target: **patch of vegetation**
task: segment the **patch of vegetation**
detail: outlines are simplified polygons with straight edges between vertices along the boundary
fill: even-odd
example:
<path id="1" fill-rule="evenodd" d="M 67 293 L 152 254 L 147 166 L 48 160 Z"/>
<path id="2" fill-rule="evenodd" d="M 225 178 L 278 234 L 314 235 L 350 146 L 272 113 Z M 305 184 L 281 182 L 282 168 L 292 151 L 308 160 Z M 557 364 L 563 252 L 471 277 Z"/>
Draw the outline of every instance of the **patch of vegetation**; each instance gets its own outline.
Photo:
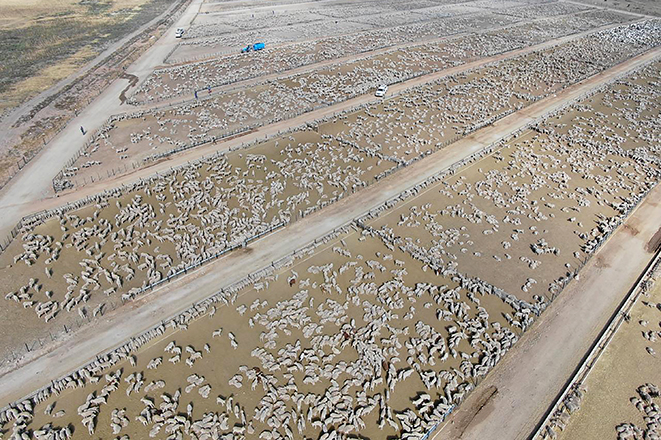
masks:
<path id="1" fill-rule="evenodd" d="M 112 6 L 112 1 L 87 0 L 81 0 L 79 4 L 88 8 L 88 14 L 100 14 L 105 12 L 109 10 Z"/>
<path id="2" fill-rule="evenodd" d="M 37 22 L 29 26 L 18 29 L 0 30 L 0 67 L 0 94 L 5 93 L 14 85 L 36 75 L 44 69 L 54 65 L 75 54 L 85 46 L 91 45 L 94 52 L 101 52 L 104 48 L 131 33 L 163 12 L 176 0 L 148 0 L 140 8 L 136 8 L 129 14 L 114 14 L 109 11 L 113 4 L 112 0 L 81 0 L 80 4 L 87 7 L 87 11 L 81 16 L 62 15 L 62 12 L 49 16 L 47 20 Z"/>

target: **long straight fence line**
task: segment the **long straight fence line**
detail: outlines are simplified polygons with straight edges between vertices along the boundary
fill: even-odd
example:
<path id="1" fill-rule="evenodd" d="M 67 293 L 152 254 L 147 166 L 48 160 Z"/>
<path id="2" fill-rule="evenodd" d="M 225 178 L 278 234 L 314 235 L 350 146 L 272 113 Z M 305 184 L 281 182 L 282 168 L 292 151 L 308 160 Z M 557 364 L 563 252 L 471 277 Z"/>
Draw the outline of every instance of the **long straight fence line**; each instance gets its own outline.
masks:
<path id="1" fill-rule="evenodd" d="M 287 225 L 289 222 L 283 221 L 275 225 L 271 226 L 260 232 L 248 238 L 238 240 L 235 244 L 231 245 L 220 251 L 204 258 L 197 262 L 169 275 L 166 277 L 160 280 L 140 288 L 134 292 L 135 295 L 140 295 L 147 291 L 156 288 L 162 284 L 169 282 L 187 273 L 196 269 L 210 261 L 215 260 L 239 248 L 244 248 L 249 244 Z"/>
<path id="2" fill-rule="evenodd" d="M 238 128 L 222 134 L 211 136 L 201 140 L 191 142 L 176 148 L 149 156 L 143 159 L 141 164 L 135 161 L 131 165 L 132 169 L 136 169 L 146 164 L 204 144 L 213 143 L 245 133 L 249 132 L 263 126 L 291 119 L 310 112 L 342 103 L 361 95 L 358 91 L 356 94 L 346 96 L 339 100 L 332 102 L 325 102 L 295 111 L 282 113 L 270 119 Z M 186 100 L 176 103 L 171 103 L 163 106 L 150 108 L 150 110 L 110 116 L 106 122 L 72 157 L 65 166 L 53 179 L 53 189 L 56 193 L 72 187 L 71 183 L 67 181 L 67 170 L 98 140 L 99 135 L 107 130 L 112 123 L 120 120 L 124 120 L 164 111 L 172 110 L 185 103 L 199 103 L 209 99 L 214 99 L 217 95 L 212 95 L 199 100 Z M 395 80 L 391 85 L 400 83 L 430 73 L 426 71 Z M 123 167 L 126 172 L 128 165 L 122 166 L 107 171 L 108 178 L 120 173 Z M 344 111 L 344 113 L 355 111 L 363 106 L 358 106 Z M 97 181 L 102 178 L 99 174 Z M 92 177 L 90 183 L 95 182 Z"/>
<path id="3" fill-rule="evenodd" d="M 623 323 L 627 321 L 631 310 L 642 294 L 647 292 L 654 277 L 661 264 L 661 249 L 659 249 L 621 303 L 606 326 L 602 331 L 600 336 L 586 356 L 548 410 L 545 417 L 540 423 L 530 437 L 531 440 L 544 440 L 557 437 L 554 429 L 557 426 L 554 420 L 566 412 L 571 413 L 566 405 L 567 400 L 570 395 L 580 389 L 585 383 L 601 356 L 605 351 Z"/>
<path id="4" fill-rule="evenodd" d="M 53 132 L 42 137 L 42 146 L 32 151 L 26 155 L 21 156 L 16 164 L 16 168 L 12 167 L 10 171 L 10 175 L 5 181 L 0 183 L 0 191 L 35 157 L 56 137 L 68 126 L 68 122 L 61 125 Z M 141 33 L 133 38 L 118 50 L 131 45 L 142 35 L 149 32 L 170 21 L 174 21 L 177 17 L 183 13 L 183 5 L 191 0 L 184 0 L 179 8 L 173 13 L 169 14 Z M 116 56 L 117 51 L 101 62 L 102 63 L 106 62 Z M 73 113 L 75 118 L 80 114 L 80 109 L 75 109 Z M 87 76 L 82 76 L 71 85 L 73 85 Z M 94 97 L 87 100 L 88 105 L 96 98 Z M 104 90 L 99 90 L 98 95 Z M 2 247 L 0 244 L 0 251 Z"/>
<path id="5" fill-rule="evenodd" d="M 487 151 L 494 151 L 502 147 L 503 143 L 536 125 L 542 120 L 559 113 L 580 100 L 599 92 L 603 88 L 632 72 L 624 72 L 601 86 L 582 94 L 554 111 L 539 117 L 525 126 L 507 135 L 463 160 L 454 164 L 419 184 L 415 185 L 379 206 L 384 208 L 371 209 L 364 214 L 336 228 L 329 233 L 307 245 L 273 262 L 268 266 L 247 276 L 203 301 L 196 303 L 184 311 L 176 314 L 125 343 L 108 351 L 105 355 L 97 356 L 96 361 L 89 362 L 71 375 L 66 376 L 32 393 L 22 400 L 29 400 L 34 404 L 46 400 L 52 393 L 56 393 L 72 383 L 71 377 L 82 371 L 103 370 L 126 358 L 130 352 L 135 351 L 155 337 L 162 335 L 167 324 L 176 328 L 208 312 L 214 303 L 230 304 L 234 302 L 239 290 L 285 266 L 293 264 L 295 258 L 308 255 L 318 246 L 327 242 L 354 227 L 360 230 L 360 224 L 364 219 L 375 218 L 381 212 L 417 194 L 419 190 L 432 184 L 449 174 L 454 174 L 458 169 L 484 157 Z M 7 420 L 15 418 L 16 412 L 12 409 L 16 404 L 0 409 L 0 419 Z M 437 424 L 431 431 L 427 433 L 427 438 L 436 428 Z M 639 69 L 652 62 L 653 60 L 642 65 Z"/>
<path id="6" fill-rule="evenodd" d="M 503 14 L 519 20 L 514 22 L 502 26 L 478 30 L 472 33 L 478 34 L 487 33 L 499 29 L 507 29 L 514 27 L 537 22 L 538 21 L 564 17 L 565 16 L 579 15 L 602 10 L 608 10 L 604 7 L 591 7 L 584 10 L 555 15 L 541 17 L 531 20 L 525 17 L 508 14 Z M 177 58 L 170 60 L 169 57 L 173 54 L 174 50 L 165 59 L 165 63 L 172 65 L 210 61 L 215 57 L 218 57 L 231 54 L 236 54 L 239 49 L 233 50 L 225 50 L 203 55 Z M 448 20 L 459 17 L 464 17 L 468 15 L 481 13 L 477 12 L 468 11 L 461 13 L 441 17 L 425 18 L 413 22 L 361 31 L 348 35 L 355 35 L 368 32 L 380 31 L 388 29 L 393 29 L 427 22 Z M 359 54 L 371 51 L 379 50 L 395 46 L 399 44 L 407 44 L 407 42 L 403 42 L 392 45 L 385 44 L 371 48 L 356 51 Z M 458 34 L 466 33 L 470 29 L 465 29 L 451 33 L 443 37 L 452 37 Z M 412 45 L 417 45 L 428 44 L 429 42 L 423 43 L 421 39 L 428 38 L 424 36 L 420 36 L 421 40 L 408 42 Z M 279 42 L 279 44 L 296 44 L 302 42 L 296 41 L 289 42 Z"/>
<path id="7" fill-rule="evenodd" d="M 114 310 L 128 301 L 135 299 L 146 292 L 150 291 L 174 280 L 190 272 L 195 270 L 208 262 L 215 260 L 239 248 L 244 248 L 249 244 L 287 225 L 288 222 L 283 221 L 275 225 L 267 227 L 262 231 L 252 236 L 238 240 L 233 244 L 220 251 L 208 256 L 173 273 L 155 282 L 131 289 L 128 293 L 122 295 L 121 302 L 116 302 L 112 299 L 105 301 L 93 311 L 93 317 Z M 62 325 L 64 331 L 54 332 L 49 331 L 49 337 L 51 341 L 57 340 L 61 335 L 70 333 L 77 330 L 90 321 L 89 314 L 73 319 L 67 323 Z M 48 339 L 39 338 L 30 343 L 24 342 L 25 349 L 28 353 L 43 346 Z M 12 352 L 9 361 L 20 359 L 24 353 L 20 353 Z"/>

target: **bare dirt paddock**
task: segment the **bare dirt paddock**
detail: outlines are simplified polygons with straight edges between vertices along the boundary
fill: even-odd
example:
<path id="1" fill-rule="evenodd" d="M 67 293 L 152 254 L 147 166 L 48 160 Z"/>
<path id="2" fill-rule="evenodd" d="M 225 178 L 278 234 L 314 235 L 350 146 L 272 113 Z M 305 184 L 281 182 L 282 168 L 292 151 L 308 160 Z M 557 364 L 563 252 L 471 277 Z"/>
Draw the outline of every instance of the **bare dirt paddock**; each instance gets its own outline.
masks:
<path id="1" fill-rule="evenodd" d="M 45 435 L 51 431 L 77 438 L 213 437 L 238 438 L 420 438 L 466 395 L 512 346 L 546 305 L 549 295 L 559 292 L 558 279 L 575 274 L 582 258 L 588 257 L 659 180 L 658 144 L 648 140 L 661 134 L 658 89 L 660 65 L 657 61 L 519 135 L 479 161 L 438 182 L 418 187 L 405 201 L 359 221 L 244 286 L 226 290 L 215 302 L 204 302 L 168 325 L 127 343 L 127 348 L 99 358 L 86 368 L 54 383 L 34 401 L 21 403 L 3 414 L 7 431 Z M 170 209 L 156 197 L 169 193 L 195 220 L 208 221 L 204 211 L 193 209 L 196 185 L 211 187 L 227 168 L 209 164 L 188 169 L 167 185 L 155 181 L 150 194 L 133 195 L 120 206 L 107 205 L 118 216 L 105 222 L 92 206 L 75 217 L 64 217 L 62 226 L 81 239 L 117 233 L 111 242 L 119 245 L 115 259 L 131 262 L 131 251 L 120 249 L 157 237 L 140 232 L 141 223 L 154 221 L 159 236 L 180 235 L 187 227 L 180 214 L 169 216 L 158 226 L 158 211 Z M 99 242 L 84 245 L 90 252 L 85 271 L 92 269 L 104 253 Z M 38 280 L 9 300 L 25 301 L 44 292 Z M 102 271 L 79 275 L 98 296 Z M 249 180 L 269 162 L 255 159 L 247 174 L 235 178 Z M 48 236 L 28 236 L 34 245 L 51 247 Z M 43 249 L 36 246 L 18 260 L 22 265 Z M 112 222 L 124 219 L 132 224 L 117 232 Z M 60 234 L 57 220 L 41 225 Z M 54 246 L 48 253 L 63 253 L 73 247 Z M 199 179 L 198 173 L 216 172 L 212 179 Z M 186 241 L 187 251 L 198 245 L 192 238 Z M 283 146 L 286 158 L 297 149 Z M 82 226 L 86 234 L 73 231 Z"/>
<path id="2" fill-rule="evenodd" d="M 280 225 L 286 224 L 347 196 L 401 167 L 425 156 L 443 146 L 442 141 L 462 134 L 477 121 L 488 121 L 499 115 L 531 103 L 534 97 L 545 96 L 600 70 L 595 56 L 600 50 L 588 41 L 569 44 L 501 63 L 425 86 L 364 110 L 286 134 L 248 148 L 214 156 L 99 197 L 95 204 L 75 212 L 58 212 L 47 222 L 28 227 L 1 257 L 0 281 L 5 289 L 6 298 L 16 305 L 4 321 L 9 328 L 22 330 L 5 333 L 0 346 L 8 353 L 25 343 L 25 335 L 51 337 L 48 332 L 59 333 L 71 319 L 89 320 L 143 292 L 145 288 L 173 276 L 217 254 Z M 623 31 L 640 28 L 634 26 L 600 35 L 602 69 L 622 59 L 614 50 Z M 593 55 L 591 63 L 580 68 L 574 61 L 587 51 Z M 543 69 L 537 69 L 543 59 L 557 61 Z M 417 128 L 420 121 L 435 129 L 430 131 Z M 604 36 L 612 36 L 613 46 L 609 46 Z M 429 102 L 437 102 L 440 107 L 429 109 Z M 641 192 L 640 188 L 631 182 L 631 188 Z M 570 74 L 566 62 L 573 66 Z"/>
<path id="3" fill-rule="evenodd" d="M 537 34 L 537 28 L 524 26 L 520 29 L 506 30 L 502 39 L 489 34 L 471 35 L 430 49 L 426 47 L 403 49 L 383 55 L 280 79 L 255 86 L 250 89 L 231 92 L 161 110 L 143 111 L 118 117 L 102 128 L 94 143 L 69 167 L 63 170 L 53 183 L 56 188 L 67 188 L 127 172 L 178 151 L 271 122 L 289 118 L 301 112 L 336 103 L 367 92 L 382 82 L 393 82 L 440 70 L 475 59 L 520 47 L 532 35 Z M 657 22 L 649 21 L 599 31 L 556 46 L 501 62 L 497 67 L 486 67 L 455 81 L 451 79 L 433 88 L 445 88 L 445 93 L 422 91 L 408 97 L 415 102 L 396 104 L 408 107 L 425 107 L 428 100 L 438 100 L 439 114 L 442 119 L 437 126 L 450 137 L 486 123 L 497 117 L 559 90 L 576 81 L 622 61 L 628 56 L 644 51 L 655 44 Z M 555 60 L 547 66 L 537 69 L 545 57 Z M 630 37 L 638 34 L 646 36 L 638 41 Z M 520 84 L 515 88 L 508 87 L 510 82 Z M 463 96 L 466 102 L 452 95 Z M 445 140 L 442 134 L 436 143 Z M 483 95 L 476 94 L 480 90 L 485 90 Z"/>
<path id="4" fill-rule="evenodd" d="M 633 439 L 654 438 L 660 434 L 657 414 L 659 405 L 661 376 L 658 359 L 659 347 L 659 327 L 661 312 L 658 306 L 661 300 L 661 284 L 658 279 L 661 274 L 658 269 L 646 282 L 645 292 L 628 313 L 628 319 L 623 322 L 596 363 L 592 368 L 586 381 L 577 389 L 572 392 L 566 402 L 568 409 L 556 423 L 555 433 L 558 439 L 601 438 Z"/>

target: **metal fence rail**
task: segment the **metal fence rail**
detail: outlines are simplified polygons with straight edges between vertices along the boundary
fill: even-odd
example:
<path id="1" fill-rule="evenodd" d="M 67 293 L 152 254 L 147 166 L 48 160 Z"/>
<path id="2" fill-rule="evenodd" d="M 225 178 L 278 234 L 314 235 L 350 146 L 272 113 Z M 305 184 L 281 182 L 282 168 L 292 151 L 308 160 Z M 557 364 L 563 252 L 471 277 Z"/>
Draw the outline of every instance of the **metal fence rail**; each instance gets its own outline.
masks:
<path id="1" fill-rule="evenodd" d="M 105 359 L 111 364 L 125 358 L 131 352 L 138 349 L 153 338 L 163 334 L 167 324 L 174 327 L 206 313 L 211 305 L 216 303 L 229 304 L 235 300 L 239 290 L 282 267 L 293 264 L 297 256 L 304 256 L 313 251 L 318 246 L 331 240 L 355 227 L 360 229 L 361 222 L 365 219 L 373 218 L 383 211 L 417 194 L 420 190 L 457 171 L 501 147 L 503 143 L 536 125 L 542 120 L 547 119 L 591 95 L 597 93 L 605 87 L 632 72 L 626 72 L 601 86 L 583 94 L 552 112 L 541 116 L 528 124 L 430 177 L 420 184 L 414 185 L 397 196 L 385 202 L 377 208 L 368 211 L 355 219 L 336 228 L 331 232 L 307 245 L 273 262 L 269 265 L 243 278 L 235 283 L 187 309 L 172 316 L 127 342 L 97 357 L 97 361 L 90 362 L 77 371 L 88 368 L 97 368 L 99 359 Z M 68 210 L 79 208 L 85 204 L 122 191 L 123 187 L 92 196 L 57 209 L 43 212 L 22 219 L 12 232 L 14 237 L 23 226 L 29 227 L 50 217 Z M 25 397 L 36 403 L 42 401 L 52 393 L 57 392 L 57 388 L 69 375 Z M 255 240 L 289 223 L 284 221 L 253 236 L 250 240 Z M 191 270 L 212 259 L 219 257 L 230 250 L 223 250 L 191 266 L 185 270 Z M 6 408 L 0 410 L 0 419 L 7 420 L 16 416 Z M 314 208 L 311 212 L 321 208 L 332 201 L 328 200 Z M 424 437 L 429 438 L 439 424 L 436 424 Z M 25 345 L 28 351 L 36 346 L 37 342 Z M 147 288 L 156 288 L 159 284 L 155 283 Z M 624 219 L 628 215 L 630 211 L 622 215 Z M 113 302 L 111 307 L 116 308 L 117 304 Z M 180 272 L 170 276 L 181 276 Z M 598 244 L 605 243 L 607 237 Z M 65 332 L 71 331 L 65 326 Z M 301 212 L 301 216 L 308 215 Z M 638 201 L 644 200 L 642 196 Z"/>
<path id="2" fill-rule="evenodd" d="M 646 292 L 649 286 L 649 282 L 661 263 L 661 250 L 657 250 L 654 256 L 615 312 L 607 325 L 601 332 L 600 336 L 570 379 L 547 411 L 546 415 L 529 438 L 533 440 L 544 440 L 548 438 L 555 438 L 553 431 L 553 419 L 564 412 L 566 399 L 572 391 L 579 388 L 585 383 L 593 369 L 623 323 L 627 321 L 627 316 L 642 294 Z"/>

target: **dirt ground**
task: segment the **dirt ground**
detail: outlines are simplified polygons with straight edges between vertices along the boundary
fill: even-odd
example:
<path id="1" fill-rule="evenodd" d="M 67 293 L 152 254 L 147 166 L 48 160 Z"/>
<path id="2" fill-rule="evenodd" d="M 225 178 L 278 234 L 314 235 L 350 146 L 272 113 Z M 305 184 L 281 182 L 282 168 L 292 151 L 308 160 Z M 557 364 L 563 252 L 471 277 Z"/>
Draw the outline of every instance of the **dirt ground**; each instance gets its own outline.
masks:
<path id="1" fill-rule="evenodd" d="M 187 406 L 185 419 L 189 420 L 191 429 L 203 431 L 207 429 L 228 429 L 231 423 L 241 434 L 243 427 L 248 432 L 258 432 L 276 427 L 293 430 L 298 429 L 301 434 L 311 431 L 317 434 L 325 423 L 327 429 L 350 432 L 363 422 L 367 433 L 371 429 L 392 429 L 396 432 L 423 433 L 436 423 L 454 402 L 458 402 L 474 385 L 467 377 L 479 378 L 487 372 L 502 355 L 503 341 L 501 331 L 506 326 L 512 326 L 505 349 L 532 323 L 531 306 L 513 296 L 504 296 L 489 287 L 490 281 L 472 281 L 463 273 L 464 269 L 473 270 L 459 262 L 458 270 L 448 273 L 455 284 L 459 282 L 471 293 L 465 293 L 466 300 L 473 303 L 480 313 L 484 313 L 479 307 L 482 301 L 485 313 L 500 315 L 499 325 L 490 324 L 499 334 L 500 348 L 494 351 L 494 343 L 483 344 L 485 349 L 476 356 L 469 353 L 459 354 L 459 348 L 482 344 L 469 335 L 479 324 L 467 311 L 473 308 L 462 306 L 463 296 L 456 297 L 457 286 L 442 280 L 439 296 L 421 306 L 414 306 L 420 297 L 424 299 L 429 285 L 418 280 L 437 279 L 439 271 L 446 270 L 436 261 L 427 259 L 424 255 L 405 243 L 414 243 L 424 248 L 424 242 L 417 239 L 414 230 L 419 224 L 418 218 L 424 219 L 428 229 L 439 233 L 434 217 L 453 214 L 442 208 L 443 198 L 431 202 L 441 204 L 437 213 L 430 212 L 431 203 L 421 203 L 426 195 L 438 190 L 445 197 L 463 198 L 463 204 L 485 211 L 483 215 L 476 211 L 467 218 L 469 223 L 480 224 L 482 219 L 491 226 L 493 233 L 469 235 L 465 240 L 473 239 L 477 249 L 489 249 L 488 241 L 498 232 L 494 220 L 513 215 L 524 217 L 529 209 L 528 218 L 555 223 L 562 225 L 567 220 L 549 215 L 542 217 L 533 200 L 544 201 L 535 191 L 535 185 L 561 207 L 544 205 L 550 210 L 556 209 L 560 212 L 574 211 L 576 218 L 569 223 L 584 221 L 580 214 L 587 214 L 585 221 L 601 224 L 590 236 L 576 235 L 587 244 L 608 232 L 607 225 L 611 225 L 607 209 L 618 208 L 617 199 L 629 204 L 630 199 L 622 194 L 621 190 L 629 190 L 634 195 L 645 182 L 641 176 L 652 176 L 653 164 L 622 159 L 627 150 L 617 150 L 604 155 L 583 143 L 583 148 L 572 149 L 562 143 L 562 133 L 553 131 L 566 128 L 564 123 L 551 120 L 541 125 L 537 132 L 528 133 L 511 141 L 512 151 L 505 148 L 439 184 L 393 211 L 399 215 L 399 225 L 409 229 L 397 232 L 398 237 L 407 237 L 400 243 L 387 234 L 382 234 L 383 241 L 370 237 L 371 233 L 353 234 L 332 242 L 329 247 L 294 267 L 254 285 L 252 290 L 240 295 L 232 307 L 221 307 L 218 312 L 222 318 L 212 317 L 212 322 L 205 318 L 193 322 L 184 333 L 178 332 L 144 349 L 148 354 L 143 357 L 141 352 L 130 360 L 132 375 L 128 373 L 129 367 L 124 362 L 120 376 L 93 379 L 81 390 L 71 391 L 73 397 L 57 404 L 45 414 L 52 413 L 55 418 L 70 417 L 85 394 L 93 387 L 100 389 L 96 395 L 103 396 L 102 400 L 90 399 L 77 408 L 84 421 L 83 425 L 92 433 L 98 428 L 100 433 L 109 428 L 116 434 L 126 428 L 129 433 L 137 426 L 138 433 L 147 428 L 130 422 L 139 411 L 152 429 L 164 429 L 160 421 L 169 425 L 171 430 L 183 430 L 184 420 L 169 419 L 167 408 L 173 411 L 188 401 L 186 396 L 180 404 L 180 397 L 197 391 L 200 397 L 191 398 L 191 406 Z M 618 82 L 606 93 L 567 110 L 562 115 L 575 110 L 582 111 L 588 106 L 607 103 L 599 114 L 603 116 L 603 130 L 589 133 L 590 138 L 609 133 L 608 124 L 617 128 L 617 112 L 629 111 L 630 92 L 638 93 L 641 87 L 653 87 L 657 80 L 659 64 L 653 64 L 631 80 Z M 349 343 L 354 332 L 369 338 L 374 328 L 370 322 L 384 318 L 392 323 L 391 335 L 407 335 L 410 330 L 394 325 L 397 320 L 416 319 L 415 330 L 421 338 L 411 339 L 405 366 L 398 355 L 397 343 L 384 336 L 377 345 L 369 348 Z M 425 323 L 425 316 L 433 310 L 429 319 L 454 320 L 453 315 L 462 320 L 447 328 L 447 347 L 456 349 L 462 361 L 453 368 L 452 360 L 444 356 L 444 350 L 440 348 L 441 364 L 432 354 L 440 349 L 415 350 L 418 345 L 442 340 L 438 337 L 429 337 L 430 328 Z M 346 377 L 344 393 L 357 386 L 355 400 L 366 408 L 357 415 L 350 410 L 338 411 L 338 402 L 331 398 L 332 406 L 318 397 L 328 393 L 332 396 L 341 396 L 339 383 L 328 388 L 316 387 L 318 376 L 337 379 Z M 554 239 L 548 243 L 536 240 L 524 243 L 534 254 L 551 257 L 563 256 L 572 251 L 559 246 L 563 238 L 574 234 L 568 230 L 553 230 L 547 237 Z M 125 395 L 140 392 L 146 385 L 145 393 L 166 387 L 166 393 L 158 398 L 160 411 L 152 414 L 150 409 L 160 393 L 151 395 L 144 401 L 113 399 L 110 395 L 122 381 L 128 384 Z M 298 425 L 299 415 L 289 415 L 294 408 L 276 404 L 275 395 L 281 396 L 287 392 L 293 404 L 301 400 L 310 418 L 311 425 Z M 242 350 L 247 341 L 247 350 L 244 355 L 236 355 L 233 362 L 226 363 L 232 368 L 219 370 L 215 361 L 204 354 L 219 349 L 224 351 Z M 401 395 L 395 393 L 397 380 L 404 380 L 409 367 L 418 372 L 420 382 L 415 382 L 414 376 L 408 376 L 420 391 Z M 581 179 L 611 183 L 603 185 L 603 192 L 585 192 L 568 184 L 590 185 L 581 183 Z M 93 220 L 93 206 L 66 220 L 77 227 Z M 206 399 L 217 392 L 221 393 L 217 402 L 226 405 L 226 411 L 212 415 Z M 251 381 L 256 388 L 262 385 L 265 395 L 258 403 L 256 393 L 242 393 L 231 388 L 243 389 L 245 381 Z M 322 365 L 312 366 L 308 361 L 295 368 L 299 353 L 305 353 L 323 360 Z M 258 291 L 272 289 L 283 297 L 272 307 L 272 296 L 268 295 L 265 306 Z M 465 238 L 456 235 L 454 230 L 469 230 L 447 226 L 443 227 L 451 234 L 443 238 L 445 245 Z M 376 377 L 356 376 L 358 365 L 373 365 Z M 212 336 L 200 341 L 200 334 L 207 334 L 221 323 L 224 327 L 217 344 Z M 511 212 L 494 215 L 486 211 L 490 205 L 507 206 Z M 167 349 L 168 365 L 164 362 L 165 356 L 157 356 L 171 340 L 181 353 Z M 376 291 L 377 309 L 360 299 L 361 295 L 374 295 Z M 244 319 L 248 321 L 248 326 L 264 326 L 260 337 L 254 332 L 245 331 Z M 143 210 L 140 199 L 133 197 L 133 208 L 121 215 L 132 215 L 130 211 Z M 631 120 L 631 127 L 625 132 L 634 138 L 638 136 L 632 128 L 641 119 L 637 114 Z M 513 309 L 507 312 L 488 302 L 496 298 Z M 314 309 L 312 304 L 316 305 L 316 317 L 309 321 L 299 313 Z M 529 230 L 530 236 L 536 236 L 537 227 L 529 227 L 513 232 L 522 236 Z M 390 218 L 388 214 L 371 223 L 379 232 L 386 229 L 377 226 Z M 573 116 L 571 129 L 577 131 L 582 125 L 581 119 Z M 314 354 L 308 350 L 327 345 L 331 351 Z M 276 379 L 286 366 L 288 372 L 282 377 L 288 384 L 278 389 L 283 380 Z M 366 389 L 378 391 L 385 382 L 386 389 L 375 394 L 360 394 Z M 109 402 L 115 403 L 115 410 L 99 416 L 100 409 L 110 410 L 112 406 L 106 407 Z M 379 350 L 388 352 L 392 358 L 373 357 Z M 515 190 L 510 193 L 502 187 L 502 182 L 510 182 Z M 409 275 L 416 282 L 415 287 L 403 287 L 400 281 L 406 286 Z M 586 209 L 578 209 L 597 205 L 602 215 Z M 147 370 L 164 371 L 164 376 L 152 376 Z M 34 415 L 36 427 L 46 422 L 47 418 L 41 421 L 40 416 Z M 301 336 L 311 338 L 310 345 L 301 345 Z M 176 372 L 180 367 L 191 374 L 183 383 L 184 373 Z M 443 393 L 424 395 L 435 388 L 443 388 Z M 393 315 L 383 311 L 383 307 L 401 311 Z M 417 411 L 398 409 L 413 403 Z M 357 276 L 353 280 L 341 277 L 344 272 Z M 148 362 L 154 365 L 163 361 L 163 367 L 147 368 Z M 130 239 L 131 232 L 122 232 L 122 240 Z M 359 308 L 350 307 L 351 302 L 362 307 L 362 312 L 354 314 Z M 560 201 L 569 196 L 570 204 L 566 207 Z M 206 325 L 210 327 L 198 334 L 196 329 Z M 527 188 L 526 192 L 532 199 L 525 197 L 519 188 Z M 379 274 L 391 274 L 394 278 L 379 278 Z M 187 387 L 189 391 L 182 394 L 175 389 Z M 260 365 L 251 364 L 252 357 L 259 359 Z M 553 143 L 543 140 L 551 135 L 555 137 Z M 507 177 L 507 173 L 517 171 L 522 174 Z M 538 296 L 534 300 L 543 308 L 543 302 Z M 471 344 L 462 345 L 462 339 L 472 340 Z M 323 414 L 336 414 L 326 421 Z M 44 429 L 59 429 L 55 423 Z M 34 289 L 34 282 L 29 282 L 27 290 Z M 481 176 L 488 176 L 492 183 L 482 180 Z M 431 369 L 426 366 L 448 368 L 443 370 Z M 563 152 L 570 159 L 559 160 Z M 317 330 L 319 325 L 333 330 Z M 478 330 L 479 337 L 487 337 L 484 332 Z M 475 188 L 478 194 L 471 194 L 469 188 Z M 646 172 L 641 172 L 646 165 L 652 167 Z M 510 218 L 510 222 L 518 227 L 515 218 Z M 76 435 L 82 435 L 83 429 L 79 427 Z M 643 93 L 646 99 L 650 99 L 651 93 Z M 434 302 L 442 306 L 434 311 Z M 420 209 L 412 207 L 412 203 L 421 205 Z M 605 113 L 606 107 L 610 108 L 611 114 Z M 182 363 L 185 356 L 187 363 L 185 368 Z M 501 281 L 497 280 L 494 284 L 499 287 Z M 485 297 L 476 298 L 478 292 Z M 639 111 L 650 107 L 640 106 Z M 531 264 L 520 259 L 532 269 Z M 425 371 L 415 366 L 425 366 Z M 310 293 L 319 289 L 320 294 Z M 461 324 L 466 318 L 469 324 Z M 534 177 L 528 181 L 524 176 Z M 359 353 L 355 358 L 353 349 Z M 213 170 L 222 172 L 222 167 Z M 273 385 L 275 389 L 270 388 L 266 383 Z M 402 292 L 406 292 L 406 303 Z M 337 302 L 344 297 L 344 303 Z M 145 192 L 147 198 L 153 196 Z M 180 186 L 175 180 L 174 186 Z M 626 215 L 626 209 L 620 213 Z M 169 387 L 174 382 L 174 389 Z M 509 202 L 506 196 L 512 197 Z M 254 155 L 252 160 L 260 156 Z M 263 425 L 265 421 L 270 427 Z M 477 363 L 471 362 L 472 357 Z"/>
<path id="2" fill-rule="evenodd" d="M 629 1 L 617 0 L 577 0 L 576 4 L 578 2 L 589 5 L 604 7 L 625 11 L 654 16 L 661 16 L 661 6 L 655 0 L 633 0 Z"/>
<path id="3" fill-rule="evenodd" d="M 578 401 L 578 407 L 568 418 L 565 429 L 557 435 L 559 439 L 594 439 L 617 438 L 619 430 L 629 429 L 637 434 L 637 438 L 642 438 L 659 432 L 657 427 L 646 423 L 646 407 L 653 403 L 659 404 L 658 393 L 650 396 L 644 385 L 652 384 L 657 387 L 661 384 L 661 371 L 659 367 L 658 354 L 661 350 L 658 334 L 661 321 L 661 312 L 657 306 L 661 301 L 661 284 L 659 280 L 661 273 L 657 270 L 653 277 L 653 284 L 646 293 L 641 296 L 629 313 L 629 319 L 622 324 L 599 359 L 593 367 L 581 390 L 582 396 Z"/>

